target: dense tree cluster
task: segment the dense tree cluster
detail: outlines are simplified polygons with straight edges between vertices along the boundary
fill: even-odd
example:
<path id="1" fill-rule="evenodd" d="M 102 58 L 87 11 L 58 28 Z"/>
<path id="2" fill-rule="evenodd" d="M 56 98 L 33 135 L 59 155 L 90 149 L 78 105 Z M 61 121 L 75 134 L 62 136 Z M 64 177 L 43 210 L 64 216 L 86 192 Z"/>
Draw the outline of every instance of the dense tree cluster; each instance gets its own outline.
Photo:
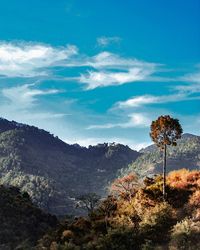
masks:
<path id="1" fill-rule="evenodd" d="M 21 193 L 18 188 L 14 187 L 9 187 L 0 186 L 0 222 L 1 226 L 0 231 L 0 249 L 10 250 L 15 249 L 31 249 L 42 236 L 51 229 L 56 227 L 58 221 L 56 217 L 45 213 L 41 210 L 33 205 L 31 201 L 30 196 L 25 192 Z"/>

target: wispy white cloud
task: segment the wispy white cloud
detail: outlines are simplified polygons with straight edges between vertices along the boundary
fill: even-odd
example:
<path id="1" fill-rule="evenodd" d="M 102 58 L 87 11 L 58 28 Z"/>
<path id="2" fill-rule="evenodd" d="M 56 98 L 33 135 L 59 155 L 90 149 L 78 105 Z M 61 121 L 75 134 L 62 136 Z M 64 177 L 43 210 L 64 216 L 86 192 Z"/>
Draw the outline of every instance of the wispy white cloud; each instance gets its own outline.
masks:
<path id="1" fill-rule="evenodd" d="M 53 120 L 57 120 L 62 118 L 69 114 L 53 112 L 54 111 L 46 111 L 48 110 L 43 111 L 40 104 L 39 106 L 38 96 L 51 95 L 61 92 L 55 89 L 47 90 L 36 89 L 36 83 L 32 84 L 28 84 L 7 88 L 2 89 L 1 94 L 0 116 L 10 120 L 14 120 L 22 122 L 33 125 L 40 126 L 44 122 L 48 127 L 48 123 Z M 45 124 L 44 127 L 45 129 Z"/>
<path id="2" fill-rule="evenodd" d="M 31 77 L 38 76 L 47 75 L 46 68 L 54 66 L 59 66 L 63 61 L 67 60 L 78 53 L 77 47 L 73 45 L 68 45 L 65 47 L 53 47 L 49 45 L 43 44 L 32 43 L 24 42 L 11 43 L 7 42 L 0 42 L 0 75 L 10 77 Z"/>
<path id="3" fill-rule="evenodd" d="M 32 87 L 36 84 L 24 84 L 26 85 L 17 86 L 9 88 L 3 88 L 1 92 L 4 98 L 5 98 L 9 101 L 9 105 L 12 105 L 15 109 L 18 108 L 24 109 L 32 107 L 36 102 L 37 99 L 36 98 L 37 96 L 55 94 L 61 92 L 55 89 L 45 90 L 43 90 L 34 88 Z"/>
<path id="4" fill-rule="evenodd" d="M 122 101 L 115 104 L 113 109 L 120 108 L 120 109 L 131 108 L 137 108 L 142 107 L 146 105 L 155 104 L 167 103 L 174 102 L 186 101 L 193 100 L 200 100 L 200 96 L 191 96 L 184 93 L 178 93 L 176 94 L 159 96 L 147 95 L 133 97 L 125 101 Z"/>
<path id="5" fill-rule="evenodd" d="M 155 96 L 147 95 L 142 95 L 144 96 L 139 96 L 133 97 L 125 101 L 122 101 L 115 104 L 116 107 L 119 108 L 135 107 L 139 107 L 143 105 L 154 103 L 158 102 L 159 101 L 159 97 Z"/>
<path id="6" fill-rule="evenodd" d="M 107 47 L 109 45 L 114 44 L 118 44 L 120 43 L 122 39 L 120 37 L 116 36 L 110 37 L 103 36 L 98 38 L 97 37 L 97 42 L 98 46 L 103 47 Z"/>
<path id="7" fill-rule="evenodd" d="M 196 72 L 192 74 L 189 74 L 183 77 L 182 79 L 184 79 L 186 81 L 192 82 L 196 82 L 200 83 L 200 72 Z M 198 66 L 198 67 L 200 71 L 200 66 Z"/>
<path id="8" fill-rule="evenodd" d="M 182 82 L 183 81 L 187 83 L 184 85 L 180 85 L 175 87 L 175 89 L 179 91 L 179 92 L 186 93 L 200 93 L 200 71 L 196 72 L 192 74 L 189 74 L 182 77 L 181 78 Z M 200 69 L 200 66 L 198 66 L 198 69 Z"/>
<path id="9" fill-rule="evenodd" d="M 109 129 L 118 127 L 121 128 L 131 128 L 135 127 L 140 128 L 148 127 L 151 121 L 147 114 L 139 113 L 133 113 L 128 115 L 128 121 L 121 123 L 110 123 L 98 125 L 91 125 L 86 128 L 89 129 Z"/>
<path id="10" fill-rule="evenodd" d="M 89 67 L 93 68 L 97 70 L 113 70 L 111 69 L 120 70 L 126 70 L 135 67 L 139 68 L 144 66 L 149 69 L 151 68 L 153 71 L 156 67 L 163 66 L 160 64 L 142 61 L 135 58 L 131 58 L 121 57 L 120 55 L 112 53 L 107 51 L 102 51 L 104 52 L 101 52 L 96 55 L 90 57 L 86 55 L 82 55 L 80 54 L 72 59 L 64 63 L 63 62 L 63 66 L 70 67 L 68 66 L 75 67 Z"/>
<path id="11" fill-rule="evenodd" d="M 122 70 L 129 69 L 135 67 L 139 68 L 144 66 L 149 69 L 149 68 L 153 70 L 159 64 L 151 63 L 143 61 L 133 58 L 125 58 L 120 56 L 116 54 L 105 51 L 104 51 L 92 57 L 86 58 L 83 60 L 82 61 L 82 66 L 90 66 L 96 69 L 117 69 Z"/>
<path id="12" fill-rule="evenodd" d="M 157 71 L 156 70 L 158 65 L 155 64 L 137 60 L 138 59 L 131 59 L 123 58 L 117 55 L 107 52 L 103 52 L 89 59 L 87 59 L 83 65 L 92 67 L 96 70 L 88 71 L 88 73 L 81 74 L 79 81 L 87 85 L 86 89 L 93 89 L 99 87 L 103 87 L 113 85 L 120 85 L 125 83 L 139 81 L 144 80 Z"/>
<path id="13" fill-rule="evenodd" d="M 86 74 L 82 74 L 80 78 L 80 82 L 83 83 L 87 84 L 86 90 L 87 89 L 94 89 L 98 87 L 103 87 L 110 86 L 121 85 L 125 83 L 140 81 L 144 79 L 151 73 L 148 70 L 140 68 L 133 68 L 125 72 L 116 72 L 100 71 L 96 72 L 94 71 L 90 71 Z"/>

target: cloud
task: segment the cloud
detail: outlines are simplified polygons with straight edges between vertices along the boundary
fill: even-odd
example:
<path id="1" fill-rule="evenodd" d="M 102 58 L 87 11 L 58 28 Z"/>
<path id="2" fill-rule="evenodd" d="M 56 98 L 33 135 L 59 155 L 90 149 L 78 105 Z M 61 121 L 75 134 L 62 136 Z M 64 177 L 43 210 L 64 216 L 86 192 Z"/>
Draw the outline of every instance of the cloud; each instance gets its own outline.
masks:
<path id="1" fill-rule="evenodd" d="M 129 115 L 130 119 L 129 123 L 128 123 L 130 127 L 132 124 L 132 127 L 148 127 L 151 122 L 151 119 L 145 114 L 139 113 L 136 113 Z"/>
<path id="2" fill-rule="evenodd" d="M 58 121 L 58 119 L 61 119 L 70 114 L 60 113 L 46 110 L 46 108 L 44 112 L 41 108 L 41 105 L 39 105 L 38 98 L 39 96 L 50 95 L 55 94 L 60 92 L 56 89 L 48 90 L 40 90 L 35 87 L 36 83 L 31 84 L 27 84 L 10 88 L 6 88 L 2 89 L 1 94 L 0 117 L 3 117 L 9 120 L 14 120 L 28 124 L 37 126 L 42 127 L 47 129 L 51 125 L 53 121 Z M 58 126 L 58 124 L 54 124 L 54 128 Z"/>
<path id="3" fill-rule="evenodd" d="M 151 122 L 151 120 L 148 116 L 148 115 L 141 113 L 133 113 L 128 115 L 128 121 L 123 123 L 110 123 L 99 125 L 91 125 L 86 128 L 89 129 L 105 129 L 118 128 L 116 127 L 123 128 L 131 128 L 135 127 L 140 128 L 148 127 Z"/>
<path id="4" fill-rule="evenodd" d="M 182 78 L 186 81 L 195 82 L 196 82 L 200 83 L 200 72 L 195 72 L 197 73 L 189 74 L 187 75 Z M 199 67 L 200 69 L 200 66 Z"/>
<path id="5" fill-rule="evenodd" d="M 86 58 L 82 65 L 85 66 L 90 66 L 96 69 L 118 69 L 122 70 L 129 69 L 135 67 L 140 68 L 145 66 L 146 68 L 154 70 L 153 69 L 158 65 L 154 63 L 150 63 L 135 59 L 136 58 L 125 58 L 120 56 L 116 54 L 105 51 L 89 58 Z"/>
<path id="6" fill-rule="evenodd" d="M 32 43 L 24 42 L 11 43 L 7 42 L 0 42 L 0 75 L 8 77 L 26 77 L 43 76 L 48 74 L 46 68 L 54 66 L 59 66 L 63 61 L 67 60 L 78 53 L 77 47 L 72 45 L 68 45 L 65 47 L 53 47 L 49 45 L 43 44 Z"/>
<path id="7" fill-rule="evenodd" d="M 192 96 L 182 93 L 178 93 L 176 94 L 159 96 L 147 95 L 145 95 L 133 97 L 125 101 L 122 101 L 115 104 L 113 109 L 120 108 L 120 109 L 133 108 L 137 108 L 142 107 L 146 105 L 155 104 L 167 103 L 174 102 L 186 101 L 193 100 L 199 100 L 200 98 L 200 96 Z"/>
<path id="8" fill-rule="evenodd" d="M 18 109 L 16 108 L 24 109 L 32 107 L 36 102 L 36 98 L 37 96 L 55 94 L 61 92 L 55 89 L 47 90 L 36 89 L 32 87 L 36 84 L 26 84 L 24 85 L 8 88 L 3 88 L 1 92 L 4 97 L 9 101 L 9 105 L 11 105 L 14 107 L 12 108 Z"/>
<path id="9" fill-rule="evenodd" d="M 181 80 L 188 83 L 188 84 L 177 86 L 176 85 L 175 89 L 183 93 L 200 93 L 200 72 L 196 72 L 192 74 L 189 74 L 181 78 Z M 199 69 L 199 66 L 198 67 Z"/>
<path id="10" fill-rule="evenodd" d="M 138 68 L 133 68 L 125 72 L 113 72 L 101 71 L 97 72 L 93 71 L 89 71 L 88 74 L 82 74 L 80 78 L 80 82 L 83 83 L 87 84 L 87 88 L 85 89 L 94 89 L 98 87 L 102 87 L 120 85 L 131 82 L 140 81 L 146 78 L 149 74 L 149 72 L 145 70 Z"/>
<path id="11" fill-rule="evenodd" d="M 141 96 L 133 97 L 125 101 L 118 102 L 115 106 L 117 106 L 119 108 L 136 107 L 139 107 L 146 104 L 149 104 L 158 102 L 159 98 L 159 97 L 148 95 L 145 95 Z"/>
<path id="12" fill-rule="evenodd" d="M 122 39 L 121 38 L 116 36 L 111 37 L 107 37 L 103 36 L 98 38 L 97 37 L 97 42 L 98 46 L 103 47 L 107 47 L 109 45 L 114 44 L 118 44 L 120 43 Z"/>
<path id="13" fill-rule="evenodd" d="M 134 58 L 125 58 L 113 53 L 105 51 L 93 56 L 89 56 L 78 53 L 78 48 L 73 45 L 68 45 L 64 47 L 54 47 L 50 45 L 37 43 L 25 42 L 0 42 L 0 76 L 5 77 L 30 77 L 42 77 L 46 76 L 57 77 L 53 75 L 53 68 L 58 67 L 64 68 L 68 67 L 83 68 L 88 70 L 81 74 L 79 73 L 75 76 L 61 77 L 59 78 L 80 83 L 86 85 L 86 89 L 93 89 L 99 87 L 104 87 L 112 85 L 119 85 L 131 82 L 144 80 L 151 76 L 156 71 L 158 66 L 157 64 L 145 62 Z M 116 36 L 108 39 L 107 42 L 117 40 Z M 105 36 L 103 42 L 106 43 Z"/>
<path id="14" fill-rule="evenodd" d="M 82 66 L 89 66 L 96 69 L 80 75 L 79 82 L 87 85 L 86 89 L 93 89 L 99 87 L 103 87 L 113 85 L 119 85 L 131 82 L 139 81 L 144 80 L 154 73 L 156 70 L 158 65 L 155 64 L 137 60 L 138 59 L 131 59 L 123 58 L 117 55 L 107 52 L 103 52 L 91 58 L 86 60 Z"/>

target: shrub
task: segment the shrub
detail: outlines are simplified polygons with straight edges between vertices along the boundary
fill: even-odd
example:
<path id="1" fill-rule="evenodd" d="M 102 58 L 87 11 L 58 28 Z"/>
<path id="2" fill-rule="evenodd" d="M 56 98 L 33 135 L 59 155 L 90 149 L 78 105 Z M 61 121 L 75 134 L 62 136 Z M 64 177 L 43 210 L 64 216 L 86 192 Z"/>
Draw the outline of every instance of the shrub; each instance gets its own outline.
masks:
<path id="1" fill-rule="evenodd" d="M 112 184 L 110 189 L 111 193 L 112 194 L 124 199 L 124 200 L 128 200 L 130 201 L 131 199 L 135 194 L 139 186 L 139 183 L 137 175 L 135 173 L 131 173 L 121 178 L 116 179 Z"/>
<path id="2" fill-rule="evenodd" d="M 74 237 L 74 233 L 70 230 L 65 230 L 62 232 L 62 236 L 61 239 L 67 240 L 73 238 Z"/>
<path id="3" fill-rule="evenodd" d="M 187 218 L 183 220 L 175 225 L 172 230 L 171 237 L 170 245 L 170 249 L 179 250 L 193 250 L 200 249 L 200 221 L 194 221 L 191 219 Z"/>
<path id="4" fill-rule="evenodd" d="M 119 201 L 118 203 L 118 207 L 116 215 L 111 222 L 111 225 L 114 227 L 137 227 L 138 224 L 140 220 L 140 218 L 138 215 L 134 205 L 134 201 L 133 199 L 130 201 Z"/>
<path id="5" fill-rule="evenodd" d="M 181 189 L 180 187 L 181 177 L 179 176 L 183 175 L 182 172 L 185 174 L 185 172 L 188 174 L 187 170 L 184 169 L 180 171 L 173 171 L 169 176 L 168 182 L 166 186 L 166 198 L 167 202 L 173 206 L 173 207 L 178 208 L 182 207 L 188 200 L 188 199 L 192 192 L 193 191 L 187 188 L 188 184 L 181 185 Z M 158 201 L 162 201 L 162 189 L 163 183 L 162 176 L 157 175 L 154 179 L 152 178 L 145 179 L 146 186 L 144 190 L 144 191 L 148 196 L 151 199 Z M 178 185 L 174 185 L 174 180 L 178 180 Z"/>
<path id="6" fill-rule="evenodd" d="M 158 204 L 151 208 L 147 209 L 144 212 L 141 223 L 140 224 L 140 232 L 143 238 L 146 239 L 154 241 L 154 243 L 163 243 L 163 242 L 168 240 L 168 232 L 170 228 L 175 222 L 173 211 L 172 207 L 168 204 L 168 203 L 165 202 Z M 165 235 L 165 237 L 163 240 L 163 235 Z"/>
<path id="7" fill-rule="evenodd" d="M 105 236 L 101 236 L 98 240 L 94 242 L 90 242 L 85 249 L 90 250 L 120 250 L 139 250 L 139 246 L 137 237 L 133 230 L 118 228 L 120 229 L 109 230 L 107 234 Z"/>
<path id="8" fill-rule="evenodd" d="M 173 187 L 181 189 L 190 189 L 198 187 L 200 183 L 200 171 L 196 170 L 190 171 L 186 169 L 181 169 L 179 170 L 170 172 L 167 177 L 167 181 L 170 186 Z"/>

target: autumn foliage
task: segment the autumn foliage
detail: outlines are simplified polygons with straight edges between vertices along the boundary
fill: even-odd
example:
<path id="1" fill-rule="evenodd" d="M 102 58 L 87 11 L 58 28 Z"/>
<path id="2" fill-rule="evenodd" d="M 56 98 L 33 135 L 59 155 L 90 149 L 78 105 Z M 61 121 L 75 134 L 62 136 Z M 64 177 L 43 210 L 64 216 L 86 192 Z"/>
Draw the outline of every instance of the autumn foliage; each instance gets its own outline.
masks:
<path id="1" fill-rule="evenodd" d="M 196 170 L 191 171 L 184 169 L 168 173 L 166 185 L 168 195 L 165 202 L 162 198 L 162 176 L 158 176 L 146 178 L 142 184 L 134 173 L 118 179 L 113 182 L 111 189 L 112 194 L 102 200 L 98 206 L 88 218 L 80 218 L 74 221 L 68 222 L 56 233 L 49 236 L 49 241 L 40 240 L 40 247 L 47 247 L 41 249 L 64 249 L 111 250 L 124 249 L 122 250 L 158 249 L 187 250 L 200 249 L 200 171 Z"/>
<path id="2" fill-rule="evenodd" d="M 169 173 L 167 177 L 167 181 L 171 187 L 173 187 L 181 189 L 195 189 L 199 188 L 200 190 L 200 171 L 198 170 L 194 170 L 190 171 L 187 169 L 180 169 L 182 170 L 173 171 Z"/>
<path id="3" fill-rule="evenodd" d="M 121 178 L 116 179 L 112 184 L 110 190 L 112 194 L 119 196 L 122 198 L 130 200 L 131 198 L 135 193 L 139 185 L 138 178 L 135 173 L 130 173 L 130 174 Z"/>
<path id="4" fill-rule="evenodd" d="M 157 146 L 163 148 L 164 145 L 171 145 L 176 146 L 176 141 L 181 138 L 181 135 L 183 131 L 180 124 L 178 119 L 175 119 L 169 116 L 170 115 L 167 115 L 163 116 L 159 116 L 157 120 L 153 121 L 151 125 L 151 129 L 150 136 L 154 142 Z"/>

